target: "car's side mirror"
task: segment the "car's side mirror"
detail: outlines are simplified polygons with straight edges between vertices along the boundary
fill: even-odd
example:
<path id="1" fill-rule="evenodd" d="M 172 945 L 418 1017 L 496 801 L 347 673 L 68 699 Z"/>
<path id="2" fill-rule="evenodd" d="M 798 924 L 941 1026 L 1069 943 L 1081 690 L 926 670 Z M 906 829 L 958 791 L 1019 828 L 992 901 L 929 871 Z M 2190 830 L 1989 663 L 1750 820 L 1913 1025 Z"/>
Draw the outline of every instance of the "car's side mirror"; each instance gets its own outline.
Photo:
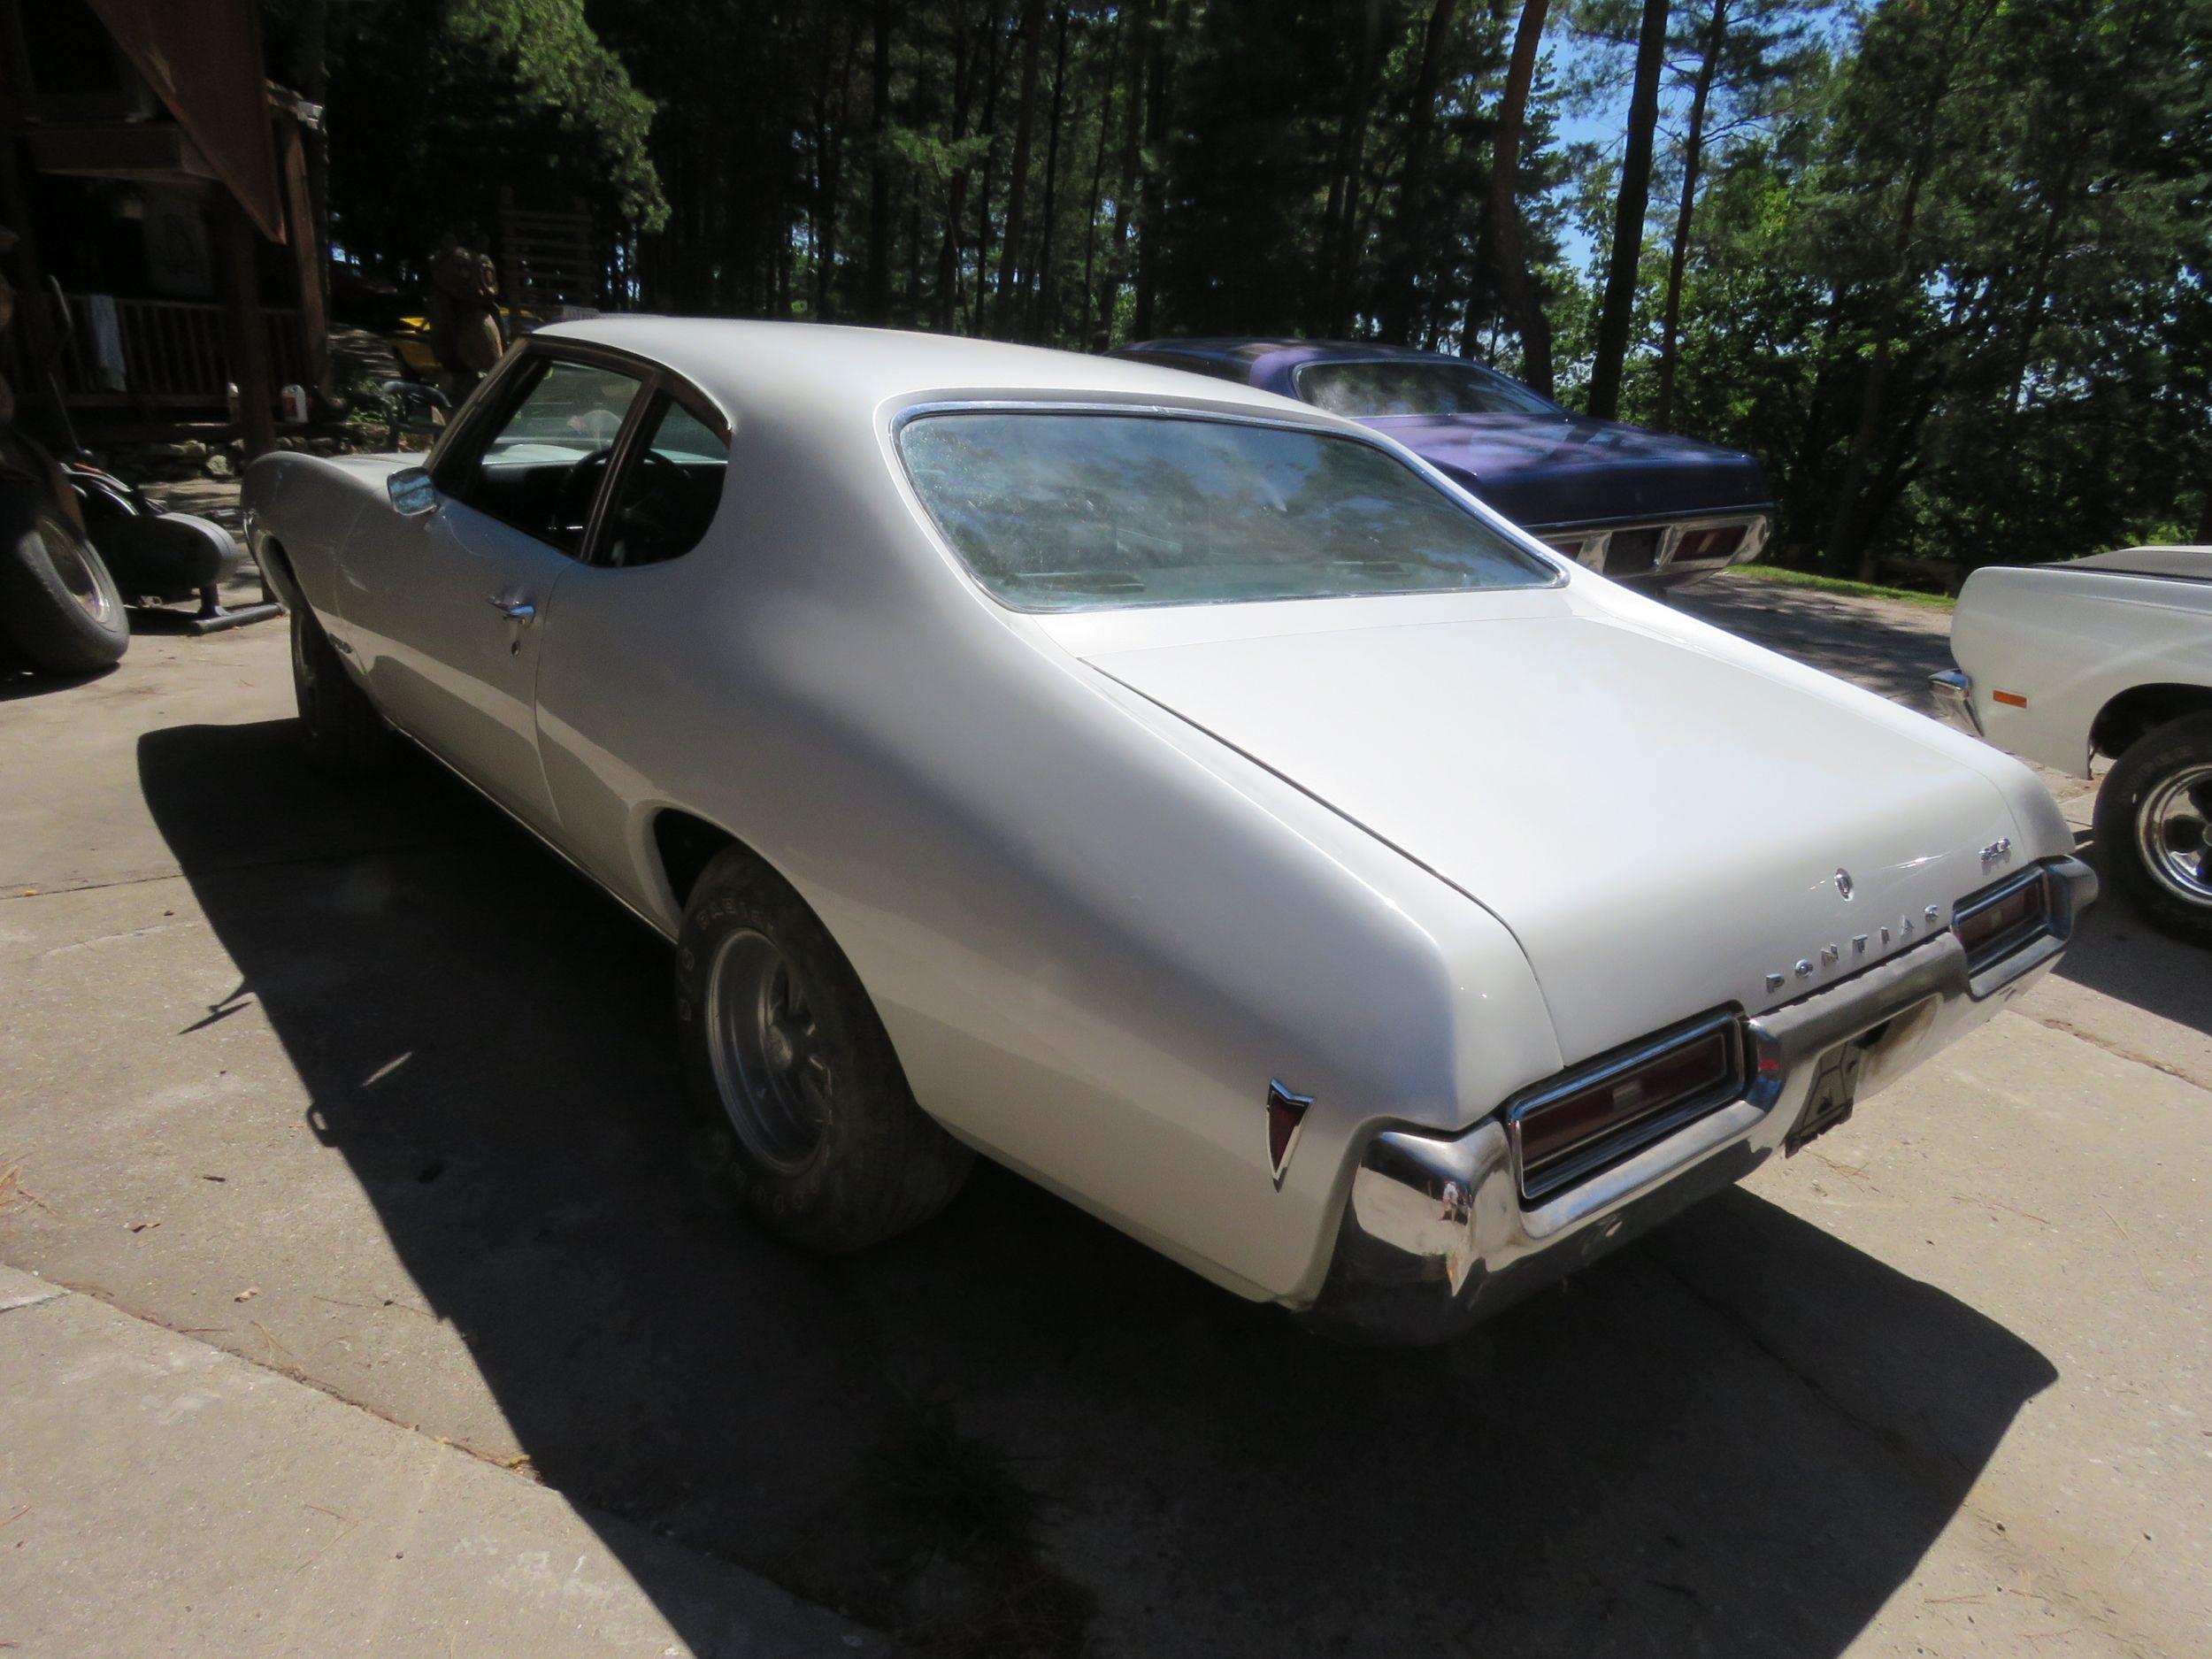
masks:
<path id="1" fill-rule="evenodd" d="M 410 466 L 393 472 L 388 477 L 388 491 L 393 509 L 403 516 L 414 516 L 426 512 L 435 507 L 438 498 L 435 486 L 429 472 L 421 466 Z"/>

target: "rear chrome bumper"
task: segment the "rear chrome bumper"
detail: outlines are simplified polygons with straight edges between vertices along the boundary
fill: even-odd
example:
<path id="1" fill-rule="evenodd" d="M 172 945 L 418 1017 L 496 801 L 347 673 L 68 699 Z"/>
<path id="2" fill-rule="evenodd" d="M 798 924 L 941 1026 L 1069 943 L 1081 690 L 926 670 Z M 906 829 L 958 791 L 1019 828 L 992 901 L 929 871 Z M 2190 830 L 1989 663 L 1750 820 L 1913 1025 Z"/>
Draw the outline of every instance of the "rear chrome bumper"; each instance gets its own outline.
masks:
<path id="1" fill-rule="evenodd" d="M 1694 1202 L 1738 1180 L 1791 1139 L 1816 1086 L 1849 1044 L 1860 1045 L 1857 1098 L 1862 1101 L 1989 1018 L 2050 969 L 2098 888 L 2095 874 L 2077 858 L 2046 861 L 2062 897 L 2046 932 L 1974 975 L 1961 941 L 1949 931 L 1832 987 L 1745 1021 L 1752 1079 L 1740 1095 L 1621 1162 L 1540 1202 L 1525 1203 L 1506 1130 L 1495 1115 L 1452 1138 L 1394 1129 L 1373 1135 L 1355 1172 L 1329 1274 L 1308 1316 L 1319 1324 L 1402 1342 L 1439 1341 L 1585 1264 Z"/>
<path id="2" fill-rule="evenodd" d="M 1930 690 L 1937 718 L 1970 735 L 1979 737 L 1984 735 L 1972 703 L 1972 685 L 1970 678 L 1962 672 L 1952 670 L 1931 675 Z"/>

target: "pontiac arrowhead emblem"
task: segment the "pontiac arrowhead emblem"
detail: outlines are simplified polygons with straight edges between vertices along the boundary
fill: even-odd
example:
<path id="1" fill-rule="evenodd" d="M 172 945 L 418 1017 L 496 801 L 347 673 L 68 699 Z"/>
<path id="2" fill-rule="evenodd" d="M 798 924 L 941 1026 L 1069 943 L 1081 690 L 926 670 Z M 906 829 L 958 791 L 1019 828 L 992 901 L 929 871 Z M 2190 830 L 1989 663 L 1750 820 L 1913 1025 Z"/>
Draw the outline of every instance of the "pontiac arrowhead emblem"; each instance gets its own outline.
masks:
<path id="1" fill-rule="evenodd" d="M 1266 1095 L 1266 1110 L 1269 1158 L 1275 1187 L 1279 1190 L 1300 1134 L 1305 1116 L 1313 1102 L 1312 1097 L 1294 1094 L 1278 1080 L 1271 1080 Z"/>

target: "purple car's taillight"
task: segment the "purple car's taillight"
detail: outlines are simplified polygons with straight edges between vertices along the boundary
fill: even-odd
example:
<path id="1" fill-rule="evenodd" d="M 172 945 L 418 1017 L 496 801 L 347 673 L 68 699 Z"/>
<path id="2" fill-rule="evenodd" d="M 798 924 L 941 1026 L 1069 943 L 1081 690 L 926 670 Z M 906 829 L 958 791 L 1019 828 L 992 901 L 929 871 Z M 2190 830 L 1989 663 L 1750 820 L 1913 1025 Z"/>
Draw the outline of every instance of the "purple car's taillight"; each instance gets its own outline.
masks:
<path id="1" fill-rule="evenodd" d="M 1645 1145 L 1740 1096 L 1745 1087 L 1743 1025 L 1734 1013 L 1717 1011 L 1573 1070 L 1508 1102 L 1504 1118 L 1517 1155 L 1523 1195 L 1533 1201 L 1627 1156 Z"/>
<path id="2" fill-rule="evenodd" d="M 1746 528 L 1741 524 L 1705 527 L 1684 532 L 1678 542 L 1671 559 L 1676 563 L 1732 557 L 1741 544 Z"/>

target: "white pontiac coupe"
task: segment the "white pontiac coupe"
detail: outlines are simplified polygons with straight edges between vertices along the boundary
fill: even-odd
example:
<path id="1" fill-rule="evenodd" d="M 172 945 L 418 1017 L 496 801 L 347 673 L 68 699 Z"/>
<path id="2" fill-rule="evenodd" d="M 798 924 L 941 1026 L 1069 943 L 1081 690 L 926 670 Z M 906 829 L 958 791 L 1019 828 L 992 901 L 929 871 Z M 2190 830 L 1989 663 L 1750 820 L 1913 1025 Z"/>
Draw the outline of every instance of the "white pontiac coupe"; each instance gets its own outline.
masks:
<path id="1" fill-rule="evenodd" d="M 950 1199 L 974 1149 L 1002 1161 L 1239 1294 L 1409 1340 L 1443 1335 L 1842 1119 L 1855 1102 L 1979 1022 L 2051 965 L 2095 886 L 2051 799 L 2023 765 L 1936 723 L 1673 612 L 1555 557 L 1386 437 L 1292 401 L 1167 369 L 990 343 L 824 326 L 634 318 L 549 327 L 508 355 L 427 459 L 265 457 L 246 482 L 253 545 L 291 605 L 303 735 L 321 763 L 365 769 L 403 733 L 502 807 L 675 944 L 675 1000 L 698 1103 L 721 1134 L 730 1176 L 764 1225 L 815 1248 L 852 1250 L 911 1226 Z"/>
<path id="2" fill-rule="evenodd" d="M 1951 642 L 1959 670 L 1934 676 L 1937 708 L 1950 723 L 2052 768 L 2087 779 L 2097 753 L 2114 759 L 2094 807 L 2096 838 L 2107 872 L 2155 923 L 2177 936 L 2212 944 L 2212 547 L 2135 547 L 2039 566 L 1984 566 L 1961 589 Z"/>

